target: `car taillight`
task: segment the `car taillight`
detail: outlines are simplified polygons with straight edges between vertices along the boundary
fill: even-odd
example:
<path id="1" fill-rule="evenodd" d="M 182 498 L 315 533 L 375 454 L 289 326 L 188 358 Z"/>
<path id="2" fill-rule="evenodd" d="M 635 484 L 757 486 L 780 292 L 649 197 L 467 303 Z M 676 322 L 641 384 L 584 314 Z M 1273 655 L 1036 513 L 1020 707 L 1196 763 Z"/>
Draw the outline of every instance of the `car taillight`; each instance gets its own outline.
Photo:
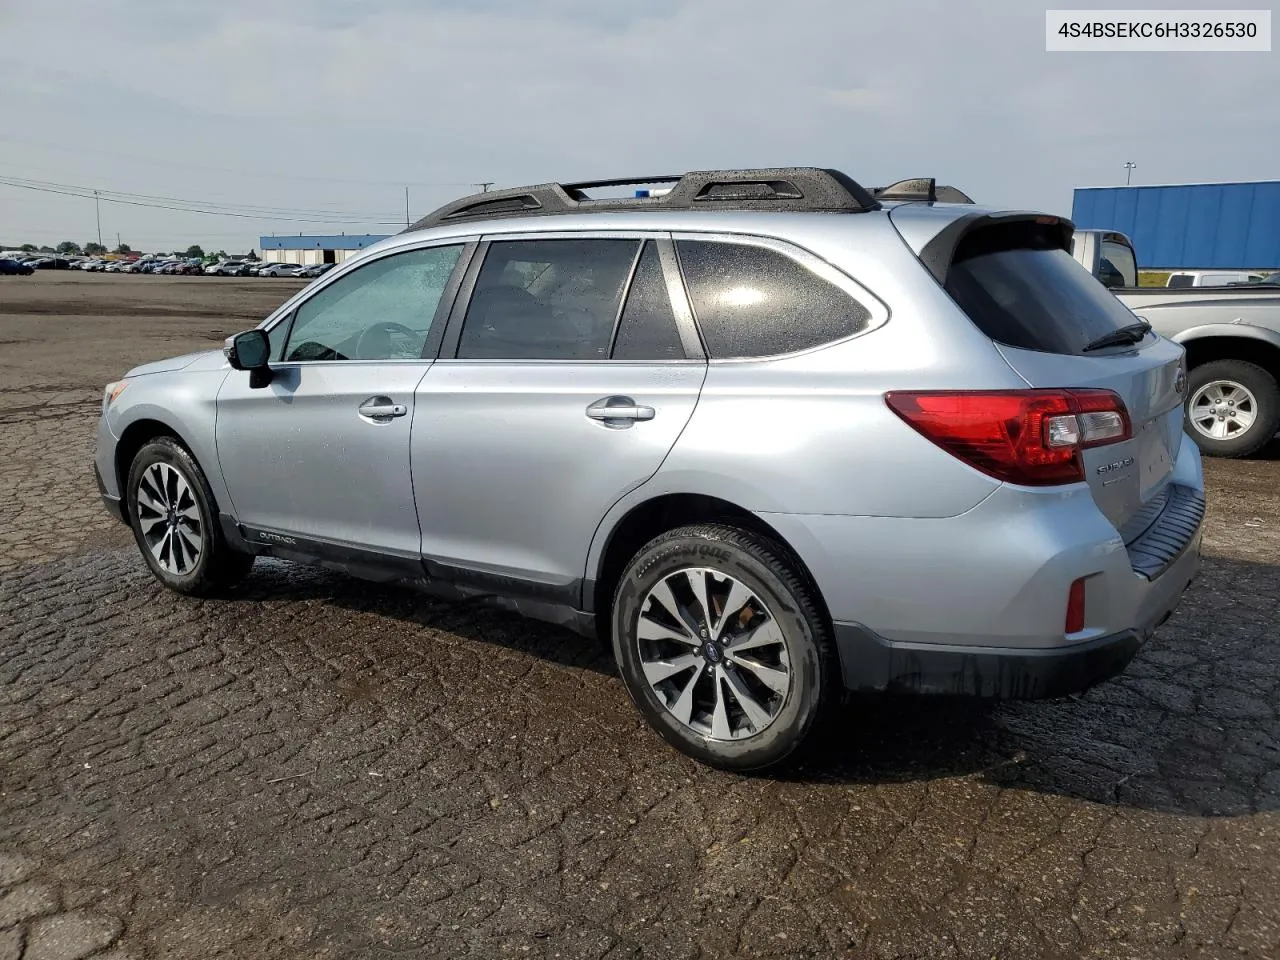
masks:
<path id="1" fill-rule="evenodd" d="M 1081 450 L 1130 439 L 1131 424 L 1121 397 L 1109 390 L 1030 389 L 999 391 L 893 391 L 884 396 L 889 407 L 918 432 L 970 465 L 1000 480 L 1023 485 L 1058 485 L 1085 480 Z"/>

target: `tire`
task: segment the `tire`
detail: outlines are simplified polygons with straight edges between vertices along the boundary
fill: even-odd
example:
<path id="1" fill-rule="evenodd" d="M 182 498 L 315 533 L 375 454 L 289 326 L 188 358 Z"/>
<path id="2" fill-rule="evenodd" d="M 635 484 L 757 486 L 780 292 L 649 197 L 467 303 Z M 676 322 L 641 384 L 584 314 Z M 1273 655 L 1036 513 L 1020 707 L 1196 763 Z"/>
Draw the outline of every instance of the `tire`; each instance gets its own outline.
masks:
<path id="1" fill-rule="evenodd" d="M 1186 429 L 1205 455 L 1217 457 L 1246 457 L 1255 454 L 1268 444 L 1280 428 L 1280 387 L 1272 374 L 1255 364 L 1240 360 L 1226 359 L 1203 364 L 1190 369 L 1185 419 Z M 1246 428 L 1232 431 L 1231 424 L 1247 411 L 1253 413 L 1252 420 Z M 1225 435 L 1214 438 L 1210 433 L 1215 429 Z M 1218 419 L 1215 410 L 1225 413 L 1226 419 Z"/>
<path id="2" fill-rule="evenodd" d="M 732 527 L 709 524 L 677 528 L 650 541 L 629 563 L 614 594 L 611 631 L 615 657 L 629 694 L 645 718 L 672 746 L 703 763 L 726 770 L 749 771 L 775 766 L 790 757 L 819 726 L 839 697 L 840 675 L 830 631 L 812 589 L 799 574 L 784 549 L 763 536 Z M 701 601 L 692 599 L 699 583 L 707 586 L 713 615 L 718 608 L 720 623 L 707 625 Z M 697 628 L 671 629 L 673 603 Z M 711 635 L 718 627 L 726 641 Z M 739 611 L 724 610 L 731 602 Z"/>
<path id="3" fill-rule="evenodd" d="M 255 557 L 251 554 L 235 550 L 228 544 L 219 525 L 217 506 L 204 474 L 190 453 L 174 438 L 160 437 L 145 444 L 136 454 L 129 471 L 127 492 L 130 523 L 139 549 L 156 579 L 171 589 L 187 595 L 210 596 L 241 581 L 250 573 Z M 182 515 L 174 522 L 165 523 L 159 508 L 175 502 Z M 176 549 L 173 545 L 176 538 L 182 545 Z"/>

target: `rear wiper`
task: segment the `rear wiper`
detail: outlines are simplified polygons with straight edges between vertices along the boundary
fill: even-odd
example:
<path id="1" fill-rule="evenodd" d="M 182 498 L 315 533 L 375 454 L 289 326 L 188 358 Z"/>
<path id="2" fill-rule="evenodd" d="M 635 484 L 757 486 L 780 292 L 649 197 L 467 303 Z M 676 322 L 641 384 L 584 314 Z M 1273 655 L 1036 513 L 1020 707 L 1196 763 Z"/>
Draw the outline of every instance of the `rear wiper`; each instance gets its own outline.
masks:
<path id="1" fill-rule="evenodd" d="M 1151 324 L 1143 319 L 1133 323 L 1109 332 L 1095 339 L 1083 347 L 1083 352 L 1088 352 L 1113 346 L 1135 344 L 1141 342 L 1152 328 Z"/>

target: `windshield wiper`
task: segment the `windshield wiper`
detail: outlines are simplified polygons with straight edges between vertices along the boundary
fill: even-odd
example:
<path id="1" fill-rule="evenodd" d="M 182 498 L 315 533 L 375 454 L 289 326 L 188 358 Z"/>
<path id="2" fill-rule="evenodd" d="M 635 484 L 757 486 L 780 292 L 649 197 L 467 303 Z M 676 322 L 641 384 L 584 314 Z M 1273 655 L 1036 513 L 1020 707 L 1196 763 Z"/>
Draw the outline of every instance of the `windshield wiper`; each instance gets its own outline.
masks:
<path id="1" fill-rule="evenodd" d="M 1113 346 L 1135 344 L 1141 342 L 1152 328 L 1151 324 L 1143 319 L 1133 323 L 1109 332 L 1098 337 L 1083 347 L 1083 352 L 1088 352 Z"/>

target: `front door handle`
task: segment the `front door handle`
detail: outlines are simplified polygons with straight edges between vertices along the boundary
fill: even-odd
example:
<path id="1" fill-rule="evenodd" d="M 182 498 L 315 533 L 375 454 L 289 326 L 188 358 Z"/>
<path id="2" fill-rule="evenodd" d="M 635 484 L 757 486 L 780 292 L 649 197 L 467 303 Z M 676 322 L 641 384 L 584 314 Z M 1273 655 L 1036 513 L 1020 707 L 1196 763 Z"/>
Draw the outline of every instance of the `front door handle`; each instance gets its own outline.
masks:
<path id="1" fill-rule="evenodd" d="M 586 409 L 587 416 L 608 426 L 619 427 L 629 426 L 636 421 L 646 421 L 654 419 L 656 412 L 654 407 L 636 404 L 632 398 L 623 396 L 612 396 L 597 401 L 589 405 Z"/>
<path id="2" fill-rule="evenodd" d="M 406 405 L 394 403 L 390 397 L 382 396 L 376 396 L 366 400 L 358 409 L 359 415 L 374 422 L 384 423 L 407 414 L 408 410 Z"/>

